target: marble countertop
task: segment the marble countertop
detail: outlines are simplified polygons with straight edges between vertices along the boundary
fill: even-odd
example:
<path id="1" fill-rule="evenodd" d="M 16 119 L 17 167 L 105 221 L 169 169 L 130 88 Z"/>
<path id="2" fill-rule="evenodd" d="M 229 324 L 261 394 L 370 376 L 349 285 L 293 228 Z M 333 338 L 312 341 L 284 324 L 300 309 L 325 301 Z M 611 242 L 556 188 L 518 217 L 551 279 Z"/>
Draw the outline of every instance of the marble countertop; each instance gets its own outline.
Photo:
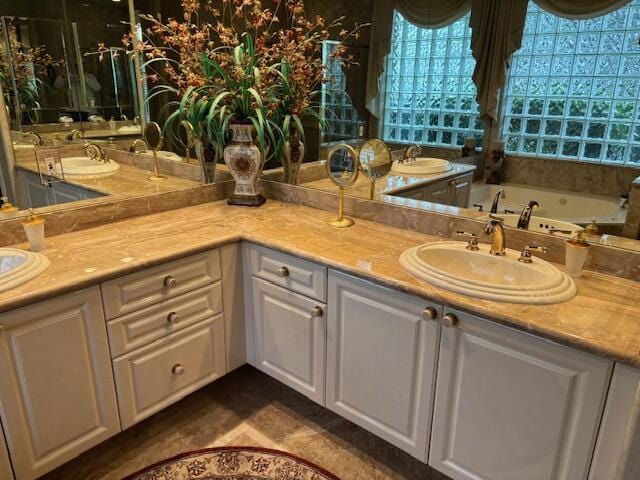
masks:
<path id="1" fill-rule="evenodd" d="M 388 195 L 393 195 L 398 192 L 437 182 L 452 177 L 472 173 L 476 168 L 475 166 L 455 163 L 451 163 L 452 168 L 445 172 L 423 175 L 412 175 L 400 174 L 393 171 L 381 180 L 376 183 L 374 198 L 380 200 L 384 200 L 383 196 Z M 354 185 L 345 189 L 345 194 L 361 198 L 369 198 L 370 194 L 370 183 L 368 178 L 363 175 L 359 175 Z M 321 179 L 304 183 L 302 186 L 309 188 L 331 192 L 335 192 L 339 188 L 326 176 Z"/>
<path id="2" fill-rule="evenodd" d="M 359 219 L 352 228 L 336 229 L 325 223 L 335 215 L 331 212 L 270 200 L 259 209 L 228 206 L 224 200 L 109 224 L 94 228 L 47 238 L 45 254 L 51 261 L 50 268 L 34 280 L 0 295 L 0 313 L 57 295 L 79 289 L 147 267 L 240 240 L 245 240 L 306 258 L 429 300 L 447 305 L 635 367 L 640 367 L 640 283 L 586 271 L 577 282 L 579 294 L 571 300 L 557 305 L 519 305 L 481 300 L 440 289 L 412 276 L 401 267 L 397 258 L 407 248 L 427 242 L 444 239 Z M 27 248 L 23 243 L 16 248 Z"/>

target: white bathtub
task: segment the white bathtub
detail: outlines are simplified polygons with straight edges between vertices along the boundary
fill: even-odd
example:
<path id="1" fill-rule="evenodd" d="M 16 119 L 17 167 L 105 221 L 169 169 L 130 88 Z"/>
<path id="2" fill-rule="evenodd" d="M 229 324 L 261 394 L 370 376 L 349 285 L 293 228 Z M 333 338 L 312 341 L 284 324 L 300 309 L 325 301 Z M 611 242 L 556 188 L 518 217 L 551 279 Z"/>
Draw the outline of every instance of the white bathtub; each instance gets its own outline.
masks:
<path id="1" fill-rule="evenodd" d="M 472 186 L 469 209 L 477 209 L 474 204 L 483 206 L 483 211 L 490 212 L 491 207 L 494 197 L 500 189 L 504 189 L 506 198 L 499 200 L 498 213 L 505 213 L 505 209 L 519 213 L 529 201 L 534 200 L 538 202 L 541 207 L 535 210 L 535 216 L 545 217 L 581 225 L 585 225 L 596 219 L 597 224 L 620 225 L 624 224 L 626 216 L 626 209 L 620 207 L 619 199 L 589 194 L 571 193 L 555 190 L 516 184 L 489 185 L 481 183 L 477 183 Z"/>

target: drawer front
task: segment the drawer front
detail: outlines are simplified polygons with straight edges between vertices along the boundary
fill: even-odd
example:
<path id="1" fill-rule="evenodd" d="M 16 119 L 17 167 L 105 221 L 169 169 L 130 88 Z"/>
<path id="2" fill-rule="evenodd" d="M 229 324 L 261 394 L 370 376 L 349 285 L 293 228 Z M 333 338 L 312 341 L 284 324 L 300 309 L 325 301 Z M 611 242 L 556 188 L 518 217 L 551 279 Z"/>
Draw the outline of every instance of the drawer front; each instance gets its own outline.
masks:
<path id="1" fill-rule="evenodd" d="M 102 284 L 103 301 L 107 319 L 111 319 L 177 296 L 221 279 L 219 251 L 217 249 L 186 258 L 171 262 L 128 275 Z"/>
<path id="2" fill-rule="evenodd" d="M 327 269 L 314 263 L 285 254 L 260 247 L 252 246 L 249 253 L 251 273 L 256 276 L 298 293 L 323 302 L 326 302 L 326 285 Z"/>
<path id="3" fill-rule="evenodd" d="M 113 360 L 116 387 L 122 428 L 125 429 L 175 402 L 190 393 L 218 378 L 226 373 L 224 346 L 224 318 L 220 315 L 212 319 L 205 321 Z"/>
<path id="4" fill-rule="evenodd" d="M 107 324 L 111 354 L 112 359 L 173 333 L 212 317 L 222 312 L 222 292 L 220 280 L 218 282 L 140 310 L 111 321 Z"/>

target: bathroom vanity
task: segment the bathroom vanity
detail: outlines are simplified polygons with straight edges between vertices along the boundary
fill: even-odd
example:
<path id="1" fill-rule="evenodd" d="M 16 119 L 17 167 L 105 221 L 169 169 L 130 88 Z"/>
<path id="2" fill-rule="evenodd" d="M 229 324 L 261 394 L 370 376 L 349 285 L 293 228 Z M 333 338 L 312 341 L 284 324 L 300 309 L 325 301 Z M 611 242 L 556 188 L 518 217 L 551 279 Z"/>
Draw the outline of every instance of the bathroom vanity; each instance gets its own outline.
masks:
<path id="1" fill-rule="evenodd" d="M 436 238 L 362 220 L 341 234 L 317 220 L 332 216 L 328 212 L 271 201 L 255 216 L 240 216 L 231 228 L 227 220 L 232 208 L 222 202 L 195 207 L 119 223 L 116 232 L 111 224 L 47 239 L 52 267 L 34 280 L 0 295 L 0 369 L 8 374 L 0 378 L 2 424 L 16 480 L 32 480 L 247 362 L 274 378 L 456 480 L 479 478 L 497 480 L 521 478 L 610 480 L 625 469 L 621 463 L 636 421 L 632 413 L 640 386 L 640 356 L 637 347 L 637 299 L 633 298 L 634 282 L 591 273 L 578 282 L 579 294 L 569 302 L 544 306 L 524 306 L 474 299 L 437 288 L 404 272 L 397 258 L 404 249 Z"/>

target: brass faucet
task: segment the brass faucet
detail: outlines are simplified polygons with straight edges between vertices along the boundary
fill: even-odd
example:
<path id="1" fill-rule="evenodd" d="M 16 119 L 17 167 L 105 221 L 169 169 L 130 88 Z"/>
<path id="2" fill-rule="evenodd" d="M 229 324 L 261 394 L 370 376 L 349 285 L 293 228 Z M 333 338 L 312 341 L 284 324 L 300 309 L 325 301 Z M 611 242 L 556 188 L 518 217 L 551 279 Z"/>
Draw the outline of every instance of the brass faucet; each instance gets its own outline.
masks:
<path id="1" fill-rule="evenodd" d="M 484 228 L 484 233 L 490 236 L 491 242 L 490 255 L 505 256 L 505 233 L 503 224 L 504 220 L 497 217 L 491 217 L 491 218 Z"/>
<path id="2" fill-rule="evenodd" d="M 492 214 L 496 214 L 498 209 L 499 200 L 502 199 L 506 198 L 505 191 L 504 189 L 500 189 L 496 194 L 494 197 L 491 208 L 490 213 Z"/>
<path id="3" fill-rule="evenodd" d="M 149 150 L 149 147 L 147 143 L 144 139 L 140 138 L 138 138 L 133 141 L 129 148 L 129 152 L 132 153 L 136 153 L 138 145 L 140 144 L 144 145 L 145 149 L 145 150 Z"/>
<path id="4" fill-rule="evenodd" d="M 83 132 L 79 129 L 75 128 L 77 129 L 72 129 L 66 136 L 66 140 L 70 141 L 74 140 L 76 136 L 78 136 L 83 139 L 84 139 L 84 137 Z"/>
<path id="5" fill-rule="evenodd" d="M 517 228 L 524 229 L 528 229 L 530 222 L 533 209 L 539 207 L 539 203 L 535 200 L 531 200 L 523 209 L 518 220 Z"/>
<path id="6" fill-rule="evenodd" d="M 406 149 L 404 153 L 404 157 L 402 163 L 410 161 L 412 162 L 415 161 L 417 156 L 422 154 L 422 147 L 419 145 L 412 145 Z"/>
<path id="7" fill-rule="evenodd" d="M 106 156 L 102 148 L 98 145 L 94 143 L 88 143 L 83 146 L 84 149 L 89 155 L 93 160 L 97 160 L 104 163 L 108 163 L 109 161 Z"/>
<path id="8" fill-rule="evenodd" d="M 45 146 L 45 142 L 41 135 L 35 132 L 29 131 L 24 134 L 24 138 L 25 137 L 31 138 L 34 145 L 40 147 Z"/>

